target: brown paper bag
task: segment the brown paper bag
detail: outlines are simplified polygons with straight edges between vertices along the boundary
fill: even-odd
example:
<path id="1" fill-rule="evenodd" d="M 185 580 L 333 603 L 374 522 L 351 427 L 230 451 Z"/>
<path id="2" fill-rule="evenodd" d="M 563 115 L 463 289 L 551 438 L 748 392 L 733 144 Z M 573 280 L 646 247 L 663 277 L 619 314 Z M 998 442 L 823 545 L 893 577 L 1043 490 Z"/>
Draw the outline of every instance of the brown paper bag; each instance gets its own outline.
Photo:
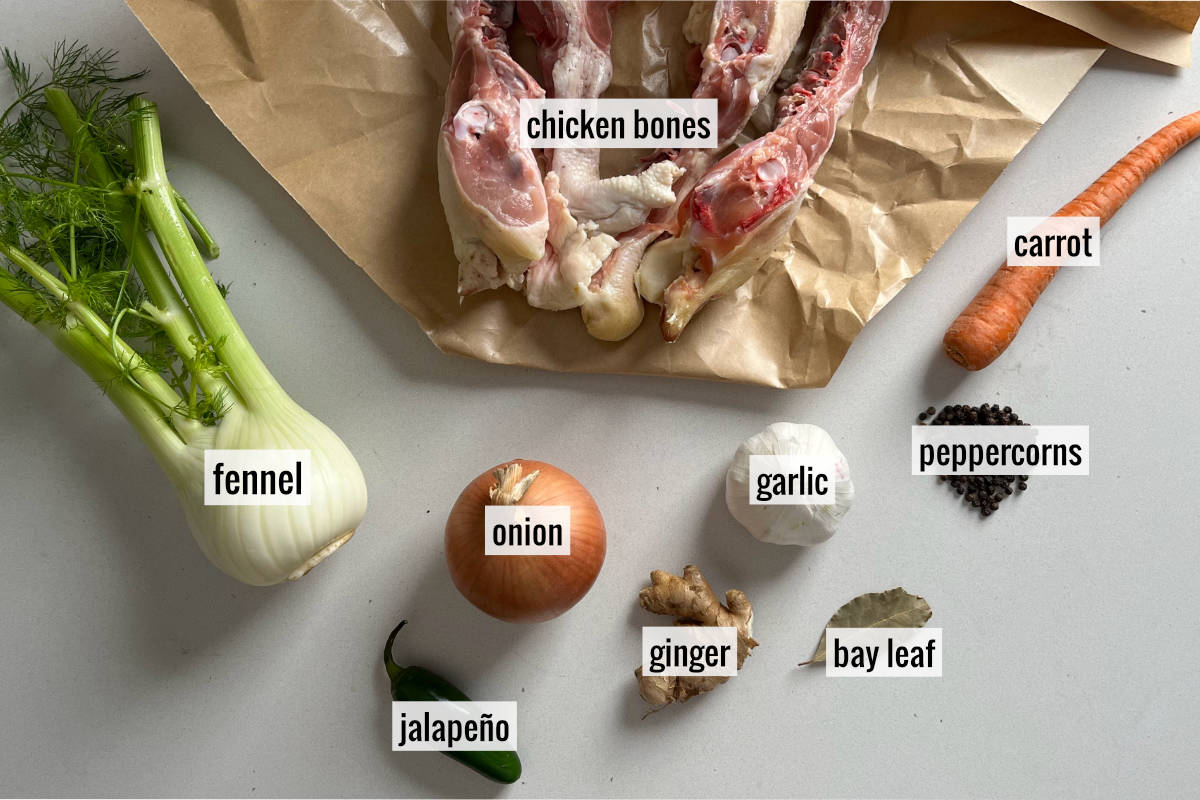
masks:
<path id="1" fill-rule="evenodd" d="M 855 104 L 844 120 L 785 248 L 736 294 L 712 302 L 672 346 L 661 341 L 653 305 L 639 331 L 621 343 L 600 342 L 589 338 L 576 312 L 535 311 L 509 289 L 478 294 L 460 304 L 456 294 L 456 266 L 438 195 L 435 148 L 450 60 L 443 5 L 436 3 L 301 0 L 127 0 L 135 13 L 222 121 L 328 234 L 381 288 L 414 315 L 440 349 L 491 361 L 559 370 L 691 376 L 784 387 L 825 385 L 862 327 L 913 277 L 1100 55 L 1104 46 L 1091 36 L 1042 14 L 1008 3 L 895 3 Z M 612 94 L 690 93 L 683 81 L 681 50 L 653 45 L 677 35 L 686 4 L 625 3 L 618 12 L 616 50 L 628 51 L 627 42 L 651 42 L 638 52 L 618 52 Z"/>

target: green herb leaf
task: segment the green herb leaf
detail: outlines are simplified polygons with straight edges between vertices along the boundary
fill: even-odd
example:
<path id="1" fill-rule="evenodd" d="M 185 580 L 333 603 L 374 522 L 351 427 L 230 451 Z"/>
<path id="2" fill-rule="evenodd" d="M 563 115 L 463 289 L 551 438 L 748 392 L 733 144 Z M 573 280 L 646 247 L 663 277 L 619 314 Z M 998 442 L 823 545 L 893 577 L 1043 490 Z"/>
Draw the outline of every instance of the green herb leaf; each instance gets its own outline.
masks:
<path id="1" fill-rule="evenodd" d="M 931 617 L 932 611 L 925 599 L 908 593 L 901 586 L 883 592 L 860 595 L 839 608 L 827 623 L 826 628 L 916 628 L 923 627 Z M 823 632 L 813 657 L 799 666 L 824 662 L 826 658 L 826 634 Z"/>
<path id="2" fill-rule="evenodd" d="M 152 399 L 169 418 L 188 418 L 210 426 L 218 423 L 234 399 L 219 353 L 226 336 L 205 336 L 164 270 L 145 231 L 147 225 L 135 167 L 126 138 L 134 122 L 144 123 L 148 111 L 124 84 L 145 73 L 118 74 L 115 52 L 66 43 L 59 45 L 39 72 L 5 49 L 0 49 L 0 60 L 7 71 L 17 98 L 0 113 L 0 299 L 34 323 L 53 322 L 66 329 L 83 312 L 109 328 L 108 335 L 96 334 L 102 348 L 114 354 L 105 371 L 134 386 L 141 387 L 152 373 L 160 391 Z M 185 217 L 210 254 L 216 255 L 217 245 L 189 206 Z"/>

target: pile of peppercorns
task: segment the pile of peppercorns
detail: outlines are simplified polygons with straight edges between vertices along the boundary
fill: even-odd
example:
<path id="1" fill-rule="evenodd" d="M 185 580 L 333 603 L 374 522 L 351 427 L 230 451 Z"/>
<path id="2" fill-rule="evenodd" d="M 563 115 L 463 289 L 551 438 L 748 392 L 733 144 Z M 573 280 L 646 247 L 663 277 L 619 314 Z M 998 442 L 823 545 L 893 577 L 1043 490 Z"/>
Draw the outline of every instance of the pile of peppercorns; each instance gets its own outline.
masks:
<path id="1" fill-rule="evenodd" d="M 945 476 L 938 476 L 939 482 L 945 482 L 970 505 L 979 509 L 981 516 L 986 517 L 997 510 L 999 503 L 1014 492 L 1013 483 L 1020 492 L 1027 489 L 1028 475 L 1015 476 L 1009 475 L 1001 476 L 979 475 Z M 918 424 L 925 425 L 1027 425 L 1013 412 L 1011 407 L 985 404 L 980 406 L 960 405 L 945 405 L 939 413 L 933 406 L 918 414 Z"/>

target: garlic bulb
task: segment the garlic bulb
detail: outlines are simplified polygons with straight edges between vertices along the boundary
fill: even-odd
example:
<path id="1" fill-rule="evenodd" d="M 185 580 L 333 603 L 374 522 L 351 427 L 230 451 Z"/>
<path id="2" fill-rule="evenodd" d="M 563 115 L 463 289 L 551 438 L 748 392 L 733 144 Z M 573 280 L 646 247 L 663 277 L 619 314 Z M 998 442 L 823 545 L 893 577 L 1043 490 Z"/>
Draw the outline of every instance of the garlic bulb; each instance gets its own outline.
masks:
<path id="1" fill-rule="evenodd" d="M 849 509 L 854 493 L 847 461 L 826 430 L 814 425 L 781 422 L 775 423 L 743 442 L 736 452 L 726 477 L 726 503 L 732 515 L 757 539 L 769 543 L 808 546 L 825 541 L 833 535 L 839 522 Z M 825 505 L 758 505 L 750 503 L 750 455 L 799 456 L 833 461 L 835 481 L 833 503 Z"/>

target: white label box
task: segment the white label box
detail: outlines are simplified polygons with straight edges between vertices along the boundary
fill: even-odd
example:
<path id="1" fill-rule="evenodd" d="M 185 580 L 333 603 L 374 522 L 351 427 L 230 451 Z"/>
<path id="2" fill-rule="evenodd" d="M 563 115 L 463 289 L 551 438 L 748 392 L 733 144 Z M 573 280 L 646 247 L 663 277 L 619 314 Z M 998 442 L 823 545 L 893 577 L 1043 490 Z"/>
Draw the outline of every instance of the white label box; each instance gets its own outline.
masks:
<path id="1" fill-rule="evenodd" d="M 204 504 L 212 506 L 250 505 L 267 506 L 311 506 L 311 450 L 208 449 L 204 451 Z"/>
<path id="2" fill-rule="evenodd" d="M 513 701 L 468 701 L 460 702 L 444 701 L 393 701 L 392 706 L 392 751 L 515 751 L 517 747 L 517 703 Z"/>
<path id="3" fill-rule="evenodd" d="M 737 628 L 730 626 L 647 626 L 642 628 L 642 673 L 647 676 L 737 676 Z"/>
<path id="4" fill-rule="evenodd" d="M 832 677 L 942 677 L 942 628 L 891 628 L 873 627 L 869 628 L 827 628 L 826 633 L 826 675 Z"/>
<path id="5" fill-rule="evenodd" d="M 551 148 L 710 148 L 717 146 L 717 100 L 713 98 L 588 98 L 582 99 L 547 98 L 520 100 L 520 143 L 522 147 Z"/>
<path id="6" fill-rule="evenodd" d="M 833 504 L 835 496 L 836 470 L 833 459 L 821 459 L 798 455 L 749 455 L 750 484 L 749 489 L 749 502 L 753 505 L 815 505 Z"/>
<path id="7" fill-rule="evenodd" d="M 1051 426 L 917 425 L 912 427 L 911 444 L 911 467 L 913 475 L 1048 475 L 1085 476 L 1089 474 L 1090 430 L 1088 426 L 1057 425 Z"/>
<path id="8" fill-rule="evenodd" d="M 1006 241 L 1007 265 L 1014 266 L 1050 267 L 1057 266 L 1100 266 L 1100 222 L 1098 217 L 1062 216 L 1047 217 L 1008 217 Z"/>
<path id="9" fill-rule="evenodd" d="M 570 506 L 528 505 L 486 505 L 485 510 L 485 555 L 536 555 L 553 556 L 570 554 Z"/>

